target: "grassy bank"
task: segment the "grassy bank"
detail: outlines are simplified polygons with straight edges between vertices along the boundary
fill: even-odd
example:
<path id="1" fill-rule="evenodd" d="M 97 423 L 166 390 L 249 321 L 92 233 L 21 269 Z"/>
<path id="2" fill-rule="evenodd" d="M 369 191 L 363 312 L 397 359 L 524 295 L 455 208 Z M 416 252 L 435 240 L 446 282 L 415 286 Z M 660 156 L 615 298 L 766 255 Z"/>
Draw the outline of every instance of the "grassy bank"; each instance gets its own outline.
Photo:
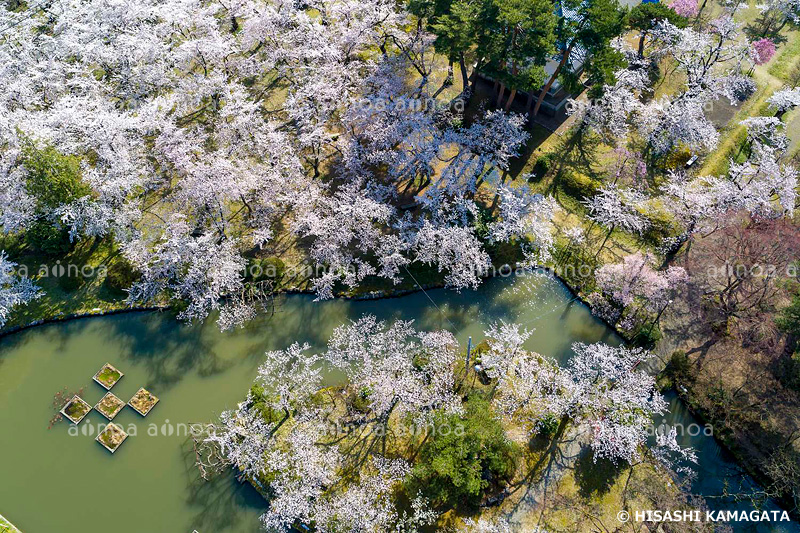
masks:
<path id="1" fill-rule="evenodd" d="M 19 529 L 18 529 L 9 521 L 0 514 L 0 533 L 21 533 Z"/>

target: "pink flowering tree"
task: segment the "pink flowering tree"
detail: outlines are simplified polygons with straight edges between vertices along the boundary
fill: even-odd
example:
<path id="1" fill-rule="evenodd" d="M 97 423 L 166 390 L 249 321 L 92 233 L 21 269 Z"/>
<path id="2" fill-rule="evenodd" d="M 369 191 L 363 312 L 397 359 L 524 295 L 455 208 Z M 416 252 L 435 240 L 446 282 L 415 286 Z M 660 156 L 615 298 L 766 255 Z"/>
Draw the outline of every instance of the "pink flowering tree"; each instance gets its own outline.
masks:
<path id="1" fill-rule="evenodd" d="M 770 61 L 770 60 L 774 55 L 776 51 L 775 43 L 770 38 L 762 38 L 751 43 L 751 56 L 755 65 L 762 65 Z"/>
<path id="2" fill-rule="evenodd" d="M 657 271 L 651 266 L 652 256 L 635 253 L 625 257 L 621 263 L 605 265 L 597 270 L 595 278 L 599 294 L 594 296 L 592 301 L 595 312 L 613 323 L 619 322 L 624 329 L 632 331 L 642 327 L 653 317 L 651 329 L 674 297 L 676 292 L 685 284 L 687 277 L 685 270 L 680 267 L 670 267 L 664 271 Z"/>
<path id="3" fill-rule="evenodd" d="M 667 5 L 679 15 L 688 18 L 696 16 L 699 11 L 698 5 L 696 0 L 674 0 Z"/>

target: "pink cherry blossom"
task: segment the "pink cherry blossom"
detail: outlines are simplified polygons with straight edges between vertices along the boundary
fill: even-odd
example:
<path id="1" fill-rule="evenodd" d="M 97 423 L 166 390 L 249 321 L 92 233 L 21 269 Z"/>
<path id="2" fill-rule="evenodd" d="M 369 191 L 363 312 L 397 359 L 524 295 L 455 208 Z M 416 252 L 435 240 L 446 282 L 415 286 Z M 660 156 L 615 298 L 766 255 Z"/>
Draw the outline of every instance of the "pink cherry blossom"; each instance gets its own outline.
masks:
<path id="1" fill-rule="evenodd" d="M 770 38 L 763 38 L 751 43 L 751 56 L 756 65 L 762 65 L 770 61 L 770 60 L 774 55 L 776 51 L 775 43 Z"/>
<path id="2" fill-rule="evenodd" d="M 699 10 L 696 0 L 674 0 L 667 5 L 671 8 L 678 14 L 684 17 L 689 18 L 693 17 L 697 15 Z"/>

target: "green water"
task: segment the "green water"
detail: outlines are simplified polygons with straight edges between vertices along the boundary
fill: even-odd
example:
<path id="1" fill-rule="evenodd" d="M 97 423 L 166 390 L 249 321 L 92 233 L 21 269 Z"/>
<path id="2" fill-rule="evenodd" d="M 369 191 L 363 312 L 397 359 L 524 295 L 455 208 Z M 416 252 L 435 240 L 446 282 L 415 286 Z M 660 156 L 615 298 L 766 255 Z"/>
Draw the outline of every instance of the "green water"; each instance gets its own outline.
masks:
<path id="1" fill-rule="evenodd" d="M 209 483 L 200 480 L 194 466 L 194 454 L 186 434 L 162 435 L 162 427 L 213 420 L 221 411 L 241 401 L 266 350 L 283 348 L 295 340 L 321 347 L 334 327 L 369 312 L 385 319 L 414 319 L 420 329 L 451 329 L 464 344 L 468 336 L 480 341 L 485 325 L 500 319 L 522 323 L 535 332 L 526 347 L 562 360 L 570 356 L 570 346 L 573 341 L 618 343 L 618 339 L 560 284 L 546 275 L 490 280 L 477 291 L 455 292 L 436 290 L 396 299 L 360 302 L 344 301 L 313 302 L 309 296 L 287 296 L 274 318 L 258 320 L 242 331 L 221 334 L 213 323 L 191 327 L 177 323 L 169 314 L 137 313 L 44 326 L 0 340 L 0 511 L 26 533 L 91 533 L 192 532 L 205 533 L 258 531 L 258 518 L 266 504 L 248 485 L 240 485 L 230 476 L 221 476 Z M 93 406 L 106 392 L 90 378 L 107 361 L 126 374 L 112 391 L 126 402 L 142 385 L 160 398 L 160 402 L 145 419 L 126 407 L 114 421 L 127 430 L 135 431 L 113 456 L 94 441 L 94 433 L 73 435 L 64 420 L 48 430 L 54 394 L 65 387 L 74 393 L 83 387 L 83 397 Z M 89 429 L 106 421 L 94 410 L 78 427 Z"/>

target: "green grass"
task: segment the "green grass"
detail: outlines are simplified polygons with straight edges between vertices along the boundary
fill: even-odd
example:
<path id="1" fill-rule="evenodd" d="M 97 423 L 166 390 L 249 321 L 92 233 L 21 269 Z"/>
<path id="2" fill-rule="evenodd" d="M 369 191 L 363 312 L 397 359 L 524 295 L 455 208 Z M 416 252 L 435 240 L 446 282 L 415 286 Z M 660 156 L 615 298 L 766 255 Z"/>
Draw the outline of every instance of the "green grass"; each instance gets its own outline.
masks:
<path id="1" fill-rule="evenodd" d="M 10 259 L 18 264 L 17 270 L 31 278 L 42 290 L 44 296 L 25 305 L 15 308 L 3 330 L 27 324 L 36 321 L 63 317 L 68 315 L 110 311 L 127 307 L 125 301 L 126 293 L 107 287 L 104 281 L 109 267 L 121 258 L 110 238 L 101 240 L 88 239 L 78 242 L 72 251 L 60 257 L 51 257 L 33 252 L 20 243 L 20 239 L 13 237 L 0 238 L 0 248 L 8 253 Z M 72 276 L 81 276 L 83 280 L 79 287 L 71 287 L 62 280 L 65 274 Z"/>
<path id="2" fill-rule="evenodd" d="M 85 404 L 79 400 L 75 399 L 66 407 L 65 412 L 68 416 L 76 420 L 82 418 L 85 414 L 89 412 L 90 408 Z"/>
<path id="3" fill-rule="evenodd" d="M 97 376 L 98 380 L 109 386 L 111 386 L 117 382 L 121 378 L 121 373 L 118 371 L 109 367 L 104 367 L 101 371 Z"/>
<path id="4" fill-rule="evenodd" d="M 769 74 L 788 83 L 795 83 L 798 81 L 796 78 L 798 70 L 800 67 L 800 39 L 796 35 L 792 35 L 790 41 L 781 46 L 780 52 L 775 60 L 774 58 L 771 65 L 768 70 Z"/>

